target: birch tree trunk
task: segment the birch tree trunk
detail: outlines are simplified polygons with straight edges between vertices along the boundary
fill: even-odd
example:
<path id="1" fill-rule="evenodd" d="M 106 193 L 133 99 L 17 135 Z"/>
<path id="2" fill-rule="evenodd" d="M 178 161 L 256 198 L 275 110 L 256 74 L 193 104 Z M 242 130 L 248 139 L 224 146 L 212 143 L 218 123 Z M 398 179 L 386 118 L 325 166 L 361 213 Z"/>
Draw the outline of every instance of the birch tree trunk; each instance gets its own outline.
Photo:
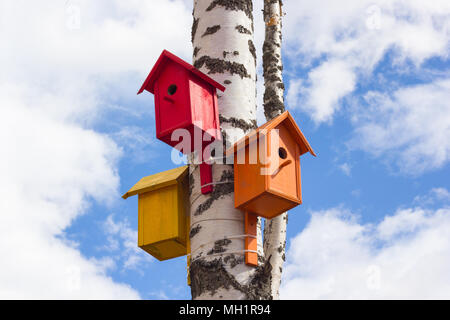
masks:
<path id="1" fill-rule="evenodd" d="M 281 56 L 282 26 L 282 0 L 264 0 L 264 7 L 263 11 L 265 26 L 265 39 L 263 47 L 263 71 L 265 90 L 263 98 L 264 108 L 264 112 L 267 122 L 280 114 L 285 111 L 284 102 L 284 85 L 282 75 L 283 66 Z M 282 268 L 285 258 L 286 232 L 288 217 L 286 212 L 279 216 L 265 221 L 264 236 L 264 252 L 267 259 L 271 266 L 271 275 L 269 279 L 271 294 L 274 299 L 279 299 L 279 287 L 281 282 Z"/>
<path id="2" fill-rule="evenodd" d="M 234 208 L 233 166 L 229 164 L 213 164 L 213 175 L 214 189 L 212 193 L 205 195 L 201 194 L 200 187 L 199 166 L 190 163 L 190 182 L 191 226 L 190 232 L 191 248 L 191 262 L 190 269 L 192 299 L 267 299 L 271 298 L 268 277 L 271 271 L 265 263 L 255 268 L 245 265 L 243 252 L 244 248 L 244 213 Z M 226 91 L 218 94 L 221 129 L 224 141 L 229 146 L 237 138 L 241 137 L 256 127 L 256 54 L 253 42 L 252 0 L 194 0 L 192 35 L 194 66 L 226 87 Z M 262 241 L 259 241 L 259 250 L 262 258 Z"/>

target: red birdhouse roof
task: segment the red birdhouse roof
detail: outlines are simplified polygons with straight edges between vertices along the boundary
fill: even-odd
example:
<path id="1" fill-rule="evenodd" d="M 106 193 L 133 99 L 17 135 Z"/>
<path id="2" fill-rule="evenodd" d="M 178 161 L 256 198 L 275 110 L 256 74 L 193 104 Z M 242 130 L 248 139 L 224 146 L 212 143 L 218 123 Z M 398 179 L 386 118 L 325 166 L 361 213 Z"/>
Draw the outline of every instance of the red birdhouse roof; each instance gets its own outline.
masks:
<path id="1" fill-rule="evenodd" d="M 251 132 L 239 140 L 231 147 L 226 151 L 226 155 L 228 156 L 233 154 L 250 143 L 258 139 L 258 133 L 263 134 L 275 128 L 279 125 L 284 122 L 287 128 L 296 142 L 300 148 L 300 155 L 309 152 L 314 156 L 316 155 L 310 145 L 306 138 L 303 134 L 293 118 L 289 112 L 285 110 L 285 112 L 261 126 Z"/>
<path id="2" fill-rule="evenodd" d="M 219 90 L 224 91 L 225 87 L 220 84 L 202 72 L 197 69 L 193 66 L 166 50 L 163 50 L 159 58 L 144 82 L 138 93 L 139 94 L 146 90 L 154 94 L 154 83 L 159 77 L 161 73 L 164 69 L 168 62 L 172 61 L 178 64 L 197 76 Z"/>

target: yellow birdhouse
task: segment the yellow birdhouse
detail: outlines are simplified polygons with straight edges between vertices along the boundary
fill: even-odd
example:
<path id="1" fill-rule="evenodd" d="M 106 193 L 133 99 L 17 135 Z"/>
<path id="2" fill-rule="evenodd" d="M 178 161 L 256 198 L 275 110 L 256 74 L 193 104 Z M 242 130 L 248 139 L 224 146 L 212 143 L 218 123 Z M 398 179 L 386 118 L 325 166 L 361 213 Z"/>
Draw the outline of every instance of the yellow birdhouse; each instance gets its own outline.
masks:
<path id="1" fill-rule="evenodd" d="M 188 183 L 188 167 L 185 166 L 162 172 L 149 176 L 143 178 L 121 197 L 125 198 L 138 194 L 138 246 L 156 258 L 161 261 L 185 255 L 187 254 L 189 238 L 188 232 L 189 224 L 188 195 L 189 186 Z"/>

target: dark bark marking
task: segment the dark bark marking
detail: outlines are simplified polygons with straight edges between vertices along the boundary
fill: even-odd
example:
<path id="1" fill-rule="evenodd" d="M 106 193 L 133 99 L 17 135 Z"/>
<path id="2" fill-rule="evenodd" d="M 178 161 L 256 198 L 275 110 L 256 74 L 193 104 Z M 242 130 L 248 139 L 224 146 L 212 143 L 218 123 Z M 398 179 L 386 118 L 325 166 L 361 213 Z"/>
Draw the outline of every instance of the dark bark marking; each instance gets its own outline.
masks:
<path id="1" fill-rule="evenodd" d="M 256 54 L 256 50 L 254 44 L 252 40 L 248 40 L 249 50 L 252 55 L 254 59 L 255 67 L 256 65 L 256 61 L 257 57 Z"/>
<path id="2" fill-rule="evenodd" d="M 233 83 L 229 80 L 226 80 L 225 79 L 224 84 L 230 84 Z"/>
<path id="3" fill-rule="evenodd" d="M 203 37 L 207 35 L 210 35 L 216 33 L 219 29 L 220 31 L 221 26 L 219 25 L 215 25 L 211 27 L 208 27 L 202 36 Z"/>
<path id="4" fill-rule="evenodd" d="M 227 10 L 239 11 L 243 11 L 249 19 L 250 18 L 253 22 L 253 14 L 252 16 L 253 7 L 252 0 L 213 0 L 209 6 L 207 7 L 206 11 L 210 11 L 216 7 L 216 6 L 220 6 Z"/>
<path id="5" fill-rule="evenodd" d="M 202 225 L 198 224 L 190 230 L 189 237 L 191 239 L 197 234 L 200 232 L 201 226 Z"/>
<path id="6" fill-rule="evenodd" d="M 210 251 L 208 251 L 207 255 L 211 255 L 212 254 L 225 252 L 226 250 L 224 247 L 229 245 L 232 241 L 228 239 L 224 238 L 226 239 L 223 239 L 215 241 L 214 246 Z"/>
<path id="7" fill-rule="evenodd" d="M 241 25 L 237 25 L 235 28 L 238 32 L 243 34 L 247 34 L 251 35 L 252 33 L 252 32 L 243 26 Z"/>
<path id="8" fill-rule="evenodd" d="M 226 270 L 223 262 L 225 259 L 220 258 L 209 261 L 202 259 L 195 260 L 190 266 L 191 282 L 191 294 L 193 299 L 208 291 L 212 296 L 221 288 L 228 290 L 232 288 L 243 293 L 246 300 L 269 300 L 273 299 L 270 289 L 270 283 L 272 266 L 269 262 L 257 267 L 250 281 L 247 285 L 242 285 Z"/>
<path id="9" fill-rule="evenodd" d="M 271 255 L 268 260 L 263 264 L 258 266 L 255 271 L 249 283 L 246 287 L 246 299 L 251 300 L 272 300 L 273 298 L 271 292 L 272 270 L 272 266 L 270 262 Z"/>
<path id="10" fill-rule="evenodd" d="M 201 215 L 205 211 L 209 209 L 214 201 L 227 194 L 233 193 L 234 187 L 233 181 L 234 177 L 233 171 L 229 170 L 224 170 L 219 181 L 223 182 L 227 181 L 231 183 L 219 184 L 215 185 L 212 192 L 209 195 L 208 199 L 206 200 L 198 206 L 194 213 L 194 216 Z"/>
<path id="11" fill-rule="evenodd" d="M 250 124 L 246 121 L 242 119 L 238 119 L 234 117 L 227 118 L 223 117 L 225 116 L 219 115 L 219 119 L 221 123 L 228 123 L 232 125 L 233 127 L 242 129 L 245 132 L 257 128 L 257 124 L 256 120 L 251 120 Z"/>
<path id="12" fill-rule="evenodd" d="M 224 257 L 223 258 L 224 263 L 229 264 L 231 268 L 233 268 L 239 264 L 241 264 L 245 262 L 244 256 L 239 255 L 237 258 L 234 254 L 229 255 Z"/>
<path id="13" fill-rule="evenodd" d="M 195 260 L 190 266 L 191 282 L 191 294 L 193 299 L 199 296 L 203 293 L 208 292 L 213 295 L 216 293 L 219 288 L 223 288 L 228 289 L 232 288 L 241 291 L 242 286 L 225 268 L 222 262 L 222 258 L 206 261 L 202 259 Z"/>
<path id="14" fill-rule="evenodd" d="M 239 51 L 227 52 L 229 51 L 223 51 L 223 52 L 222 54 L 224 59 L 225 59 L 227 55 L 231 53 L 235 56 L 239 55 Z"/>
<path id="15" fill-rule="evenodd" d="M 193 56 L 196 57 L 201 48 L 199 47 L 195 47 L 193 51 Z"/>
<path id="16" fill-rule="evenodd" d="M 265 76 L 269 73 L 275 72 L 278 68 L 277 64 L 280 60 L 273 52 L 270 45 L 266 40 L 263 45 L 263 68 L 264 76 Z"/>
<path id="17" fill-rule="evenodd" d="M 193 195 L 192 194 L 192 193 L 194 186 L 195 181 L 193 173 L 193 170 L 190 174 L 189 172 L 189 196 Z"/>
<path id="18" fill-rule="evenodd" d="M 208 70 L 208 74 L 223 73 L 227 71 L 231 74 L 238 74 L 242 78 L 251 78 L 246 69 L 244 65 L 239 63 L 227 61 L 220 59 L 216 58 L 212 58 L 208 56 L 202 56 L 194 62 L 194 67 L 198 69 L 205 65 Z"/>
<path id="19" fill-rule="evenodd" d="M 191 32 L 191 41 L 193 44 L 195 36 L 198 26 L 199 19 L 196 19 L 194 16 L 193 21 Z"/>
<path id="20" fill-rule="evenodd" d="M 264 106 L 264 112 L 266 119 L 270 119 L 272 118 L 274 114 L 280 113 L 281 114 L 285 109 L 284 103 L 280 100 L 274 89 L 270 88 L 266 88 L 263 96 Z"/>

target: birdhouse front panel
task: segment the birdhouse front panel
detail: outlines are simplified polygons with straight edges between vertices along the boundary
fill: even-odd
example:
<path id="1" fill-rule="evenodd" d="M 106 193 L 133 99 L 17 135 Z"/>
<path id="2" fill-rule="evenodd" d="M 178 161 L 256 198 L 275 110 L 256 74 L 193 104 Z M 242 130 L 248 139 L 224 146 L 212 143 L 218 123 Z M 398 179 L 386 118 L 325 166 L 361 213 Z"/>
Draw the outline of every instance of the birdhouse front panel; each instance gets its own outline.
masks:
<path id="1" fill-rule="evenodd" d="M 251 212 L 266 218 L 272 218 L 302 203 L 301 191 L 300 156 L 306 152 L 310 152 L 315 156 L 314 152 L 289 113 L 286 112 L 265 124 L 235 144 L 234 148 L 235 202 L 235 207 L 247 212 Z M 243 150 L 245 147 L 245 163 L 239 158 L 239 150 Z M 246 141 L 257 141 L 258 147 L 251 147 L 252 143 Z M 250 162 L 249 159 L 258 159 L 258 163 Z M 260 152 L 261 148 L 266 152 Z"/>
<path id="2" fill-rule="evenodd" d="M 159 260 L 165 260 L 181 256 L 186 255 L 188 245 L 189 207 L 188 192 L 189 194 L 188 167 L 184 166 L 142 178 L 142 179 L 122 197 L 127 199 L 129 196 L 138 195 L 138 246 Z"/>
<path id="3" fill-rule="evenodd" d="M 188 127 L 191 123 L 191 111 L 189 105 L 189 92 L 187 71 L 177 64 L 173 62 L 169 62 L 155 83 L 155 95 L 156 124 L 157 138 L 165 138 L 167 135 L 169 139 L 174 130 Z"/>
<path id="4" fill-rule="evenodd" d="M 139 195 L 138 210 L 138 246 L 140 247 L 161 261 L 180 256 L 186 255 L 187 251 L 186 246 L 186 213 L 183 206 L 180 207 L 179 197 L 180 191 L 178 185 L 173 185 L 159 189 L 155 192 L 150 192 Z"/>
<path id="5" fill-rule="evenodd" d="M 280 132 L 278 145 L 271 145 L 271 135 L 274 132 L 270 132 L 266 135 L 260 136 L 258 140 L 258 147 L 255 147 L 256 143 L 250 144 L 245 147 L 245 163 L 239 165 L 238 153 L 235 154 L 235 207 L 248 212 L 256 213 L 260 216 L 270 219 L 298 205 L 301 201 L 297 196 L 298 192 L 297 185 L 297 168 L 298 162 L 295 161 L 296 150 L 295 144 L 292 146 L 293 141 L 288 134 Z M 254 158 L 258 160 L 255 165 Z M 253 159 L 252 163 L 249 159 Z"/>
<path id="6" fill-rule="evenodd" d="M 282 123 L 274 129 L 278 131 L 278 146 L 269 146 L 270 149 L 268 155 L 270 158 L 270 163 L 274 164 L 268 179 L 268 190 L 271 192 L 281 194 L 286 197 L 290 197 L 294 201 L 301 203 L 301 185 L 299 155 L 297 144 L 284 124 Z M 273 130 L 270 134 L 274 134 Z"/>

